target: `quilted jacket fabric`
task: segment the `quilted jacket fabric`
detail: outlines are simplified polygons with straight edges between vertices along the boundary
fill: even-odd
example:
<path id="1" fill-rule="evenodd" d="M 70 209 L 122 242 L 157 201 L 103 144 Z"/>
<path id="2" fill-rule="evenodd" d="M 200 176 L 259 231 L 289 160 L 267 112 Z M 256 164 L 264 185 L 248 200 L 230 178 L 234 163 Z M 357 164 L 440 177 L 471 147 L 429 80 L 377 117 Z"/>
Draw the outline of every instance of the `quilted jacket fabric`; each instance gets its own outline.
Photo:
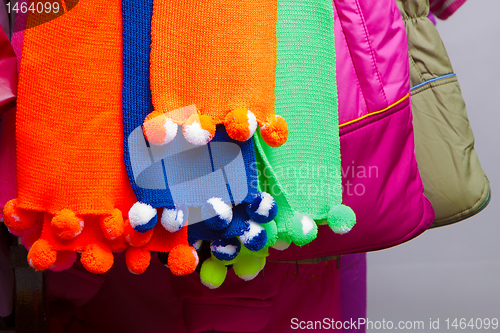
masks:
<path id="1" fill-rule="evenodd" d="M 443 43 L 434 25 L 427 17 L 429 10 L 429 0 L 396 0 L 404 20 L 408 37 L 412 104 L 416 155 L 425 190 L 425 194 L 431 202 L 436 215 L 433 227 L 441 226 L 460 221 L 473 215 L 485 208 L 490 199 L 490 184 L 480 164 L 474 145 L 474 136 L 467 117 L 467 112 L 458 81 Z"/>

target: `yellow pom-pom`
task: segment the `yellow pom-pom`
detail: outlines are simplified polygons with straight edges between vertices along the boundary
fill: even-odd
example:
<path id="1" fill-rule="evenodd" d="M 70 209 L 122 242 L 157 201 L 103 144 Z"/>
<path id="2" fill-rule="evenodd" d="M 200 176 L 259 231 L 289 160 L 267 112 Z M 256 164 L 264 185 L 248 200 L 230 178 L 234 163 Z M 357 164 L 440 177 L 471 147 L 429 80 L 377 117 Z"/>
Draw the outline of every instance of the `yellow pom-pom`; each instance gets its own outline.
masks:
<path id="1" fill-rule="evenodd" d="M 172 141 L 175 137 L 177 133 L 178 125 L 164 113 L 157 111 L 153 111 L 145 118 L 143 126 L 143 132 L 146 138 L 151 144 L 158 145 L 163 145 L 168 143 Z"/>
<path id="2" fill-rule="evenodd" d="M 183 134 L 187 141 L 195 145 L 202 145 L 206 144 L 212 140 L 215 134 L 216 126 L 214 121 L 211 117 L 207 115 L 202 115 L 194 114 L 190 116 L 183 126 Z"/>
<path id="3" fill-rule="evenodd" d="M 7 227 L 12 231 L 17 233 L 22 232 L 31 228 L 35 224 L 37 215 L 38 212 L 21 209 L 17 207 L 18 201 L 17 199 L 12 199 L 5 204 L 3 212 L 4 216 L 4 222 Z"/>
<path id="4" fill-rule="evenodd" d="M 39 239 L 32 245 L 28 253 L 27 259 L 30 266 L 35 269 L 42 271 L 47 269 L 54 265 L 57 259 L 57 251 L 53 250 L 49 243 L 45 240 Z"/>
<path id="5" fill-rule="evenodd" d="M 233 266 L 234 271 L 237 276 L 246 281 L 254 279 L 259 273 L 262 269 L 265 262 L 265 258 L 260 258 L 256 256 L 249 254 L 242 254 L 238 259 Z"/>
<path id="6" fill-rule="evenodd" d="M 141 274 L 149 267 L 151 259 L 151 255 L 150 251 L 139 248 L 131 247 L 127 249 L 125 256 L 126 260 L 126 264 L 129 271 L 134 274 Z"/>
<path id="7" fill-rule="evenodd" d="M 105 237 L 109 240 L 113 240 L 119 237 L 123 234 L 124 230 L 124 222 L 122 214 L 120 210 L 115 208 L 112 215 L 106 216 L 101 217 L 100 222 L 100 226 L 103 233 Z"/>
<path id="8" fill-rule="evenodd" d="M 215 289 L 221 286 L 225 279 L 227 274 L 227 267 L 219 261 L 215 260 L 212 258 L 207 258 L 203 263 L 201 267 L 200 274 L 201 283 L 210 289 Z"/>
<path id="9" fill-rule="evenodd" d="M 182 244 L 173 248 L 170 252 L 168 258 L 168 266 L 174 275 L 180 276 L 189 274 L 194 272 L 199 262 L 199 258 L 196 251 L 193 247 L 186 245 Z"/>
<path id="10" fill-rule="evenodd" d="M 80 218 L 75 215 L 74 212 L 68 209 L 63 209 L 55 214 L 51 221 L 51 228 L 53 232 L 57 237 L 68 240 L 73 238 L 77 236 L 82 232 L 84 225 L 83 219 Z"/>
<path id="11" fill-rule="evenodd" d="M 134 247 L 141 247 L 146 245 L 151 239 L 153 235 L 154 229 L 152 229 L 144 233 L 139 232 L 133 229 L 133 228 L 130 224 L 129 220 L 127 219 L 124 224 L 124 230 L 123 235 L 125 239 L 128 244 Z"/>
<path id="12" fill-rule="evenodd" d="M 250 111 L 244 108 L 238 108 L 228 113 L 225 118 L 224 123 L 227 134 L 233 139 L 239 141 L 245 141 L 251 138 L 255 131 L 257 127 L 257 121 L 255 115 Z"/>
<path id="13" fill-rule="evenodd" d="M 274 147 L 278 147 L 285 143 L 288 137 L 288 127 L 285 119 L 278 115 L 275 115 L 267 117 L 265 125 L 264 123 L 260 128 L 261 130 L 261 135 L 264 140 L 269 146 Z"/>
<path id="14" fill-rule="evenodd" d="M 114 262 L 114 258 L 112 253 L 110 249 L 106 245 L 99 243 L 89 244 L 82 253 L 80 261 L 87 271 L 96 274 L 102 274 L 108 271 L 112 266 Z"/>

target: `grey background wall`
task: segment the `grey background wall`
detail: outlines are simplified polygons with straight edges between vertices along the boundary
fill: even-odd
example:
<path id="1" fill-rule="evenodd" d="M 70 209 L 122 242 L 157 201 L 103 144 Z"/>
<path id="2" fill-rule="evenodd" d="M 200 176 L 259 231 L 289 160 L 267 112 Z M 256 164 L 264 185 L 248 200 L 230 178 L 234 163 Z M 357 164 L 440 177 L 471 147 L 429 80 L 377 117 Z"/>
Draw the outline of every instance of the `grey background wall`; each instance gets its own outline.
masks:
<path id="1" fill-rule="evenodd" d="M 424 320 L 428 332 L 429 319 L 435 320 L 440 319 L 440 330 L 433 330 L 447 333 L 445 319 L 450 318 L 500 318 L 500 84 L 500 5 L 500 0 L 469 0 L 455 14 L 445 21 L 438 21 L 437 28 L 441 35 L 458 78 L 468 110 L 469 119 L 476 139 L 476 149 L 482 165 L 489 178 L 492 189 L 492 198 L 488 207 L 478 215 L 451 226 L 430 230 L 414 240 L 391 249 L 368 254 L 368 308 L 367 315 L 370 320 L 391 320 L 395 322 L 402 320 Z M 472 330 L 468 328 L 458 332 L 489 332 L 484 330 Z M 367 332 L 382 331 L 374 329 Z"/>

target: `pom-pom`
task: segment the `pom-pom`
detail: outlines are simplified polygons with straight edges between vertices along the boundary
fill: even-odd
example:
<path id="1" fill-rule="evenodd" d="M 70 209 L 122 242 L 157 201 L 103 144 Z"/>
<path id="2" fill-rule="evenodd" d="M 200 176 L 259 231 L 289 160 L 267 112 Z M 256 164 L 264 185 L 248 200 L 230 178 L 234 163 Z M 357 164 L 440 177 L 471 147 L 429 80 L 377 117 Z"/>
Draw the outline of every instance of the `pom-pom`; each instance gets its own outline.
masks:
<path id="1" fill-rule="evenodd" d="M 8 229 L 16 233 L 19 233 L 29 229 L 36 223 L 37 212 L 28 210 L 21 209 L 17 207 L 18 201 L 17 199 L 12 199 L 5 204 L 3 212 L 4 216 L 4 222 Z"/>
<path id="2" fill-rule="evenodd" d="M 199 262 L 199 258 L 197 252 L 194 248 L 187 245 L 182 244 L 174 247 L 170 252 L 168 258 L 168 266 L 171 271 L 174 275 L 181 276 L 189 274 L 194 272 Z"/>
<path id="3" fill-rule="evenodd" d="M 258 223 L 266 223 L 272 220 L 276 217 L 278 211 L 278 207 L 276 202 L 273 197 L 269 194 L 265 192 L 260 192 L 247 207 L 247 212 L 252 220 Z"/>
<path id="4" fill-rule="evenodd" d="M 82 231 L 84 226 L 84 220 L 76 216 L 74 212 L 68 209 L 63 209 L 55 214 L 51 221 L 51 228 L 53 233 L 59 238 L 68 240 L 74 238 L 79 235 Z"/>
<path id="5" fill-rule="evenodd" d="M 113 240 L 123 235 L 124 229 L 124 222 L 122 214 L 120 210 L 115 208 L 112 214 L 113 215 L 103 216 L 100 219 L 100 226 L 103 233 L 105 237 L 109 240 Z"/>
<path id="6" fill-rule="evenodd" d="M 223 239 L 212 241 L 210 248 L 214 256 L 218 259 L 224 261 L 228 261 L 233 260 L 237 256 L 241 249 L 241 245 L 240 241 L 236 238 L 229 239 Z"/>
<path id="7" fill-rule="evenodd" d="M 153 111 L 146 117 L 143 126 L 143 131 L 146 138 L 151 144 L 158 145 L 162 145 L 167 144 L 172 141 L 175 137 L 178 129 L 178 125 L 174 122 L 165 114 L 158 111 Z"/>
<path id="8" fill-rule="evenodd" d="M 129 220 L 126 220 L 124 224 L 124 231 L 123 235 L 125 239 L 128 244 L 134 247 L 141 247 L 146 245 L 151 239 L 155 230 L 152 229 L 144 233 L 141 233 L 134 230 L 130 224 Z"/>
<path id="9" fill-rule="evenodd" d="M 183 125 L 183 134 L 186 140 L 190 143 L 194 145 L 204 145 L 211 141 L 215 135 L 216 127 L 214 120 L 210 116 L 206 115 L 192 114 L 188 119 Z"/>
<path id="10" fill-rule="evenodd" d="M 30 266 L 35 269 L 41 271 L 45 270 L 53 266 L 57 259 L 57 251 L 53 250 L 53 249 L 47 241 L 43 239 L 39 239 L 32 245 L 28 253 L 27 259 Z"/>
<path id="11" fill-rule="evenodd" d="M 98 243 L 87 245 L 81 256 L 80 260 L 85 269 L 90 272 L 96 274 L 102 274 L 108 271 L 112 267 L 114 260 L 113 255 L 111 251 L 106 245 Z"/>
<path id="12" fill-rule="evenodd" d="M 261 132 L 261 136 L 268 145 L 272 147 L 278 147 L 284 144 L 288 137 L 288 127 L 285 119 L 278 115 L 272 115 L 267 118 L 265 123 L 260 128 Z"/>
<path id="13" fill-rule="evenodd" d="M 265 262 L 265 258 L 260 258 L 256 256 L 248 254 L 241 254 L 238 258 L 233 265 L 233 269 L 236 275 L 245 281 L 249 281 L 255 278 L 263 268 L 263 262 Z"/>
<path id="14" fill-rule="evenodd" d="M 227 227 L 231 222 L 233 215 L 232 208 L 221 199 L 222 198 L 214 197 L 209 199 L 202 207 L 201 216 L 208 228 L 215 230 L 221 230 Z"/>
<path id="15" fill-rule="evenodd" d="M 278 238 L 278 233 L 276 223 L 275 221 L 269 221 L 271 222 L 261 225 L 266 229 L 267 239 L 266 246 L 268 247 L 272 247 L 277 242 Z"/>
<path id="16" fill-rule="evenodd" d="M 201 267 L 200 274 L 201 283 L 210 289 L 215 289 L 221 286 L 225 279 L 227 274 L 227 270 L 226 266 L 219 262 L 211 258 L 207 258 L 203 263 Z"/>
<path id="17" fill-rule="evenodd" d="M 291 244 L 291 240 L 286 237 L 279 237 L 277 234 L 277 237 L 276 242 L 271 247 L 279 251 L 283 251 L 287 249 Z"/>
<path id="18" fill-rule="evenodd" d="M 316 222 L 306 215 L 298 213 L 295 214 L 290 221 L 286 221 L 287 231 L 291 239 L 296 245 L 301 246 L 308 244 L 312 241 L 317 237 L 318 229 Z"/>
<path id="19" fill-rule="evenodd" d="M 188 218 L 188 210 L 186 205 L 177 205 L 172 209 L 164 208 L 162 214 L 161 219 L 161 223 L 164 228 L 168 231 L 172 233 L 176 232 L 182 229 L 186 223 Z"/>
<path id="20" fill-rule="evenodd" d="M 252 251 L 258 251 L 262 249 L 266 245 L 267 241 L 267 234 L 265 229 L 259 224 L 255 222 L 250 220 L 249 223 L 249 230 L 244 231 L 243 235 L 239 236 L 241 243 L 248 249 Z"/>
<path id="21" fill-rule="evenodd" d="M 141 274 L 149 267 L 151 259 L 151 255 L 150 251 L 141 248 L 129 247 L 125 254 L 126 265 L 129 271 L 134 274 Z"/>
<path id="22" fill-rule="evenodd" d="M 350 207 L 343 205 L 337 205 L 330 210 L 327 216 L 327 221 L 329 226 L 335 233 L 340 234 L 344 234 L 348 232 L 352 229 L 356 222 L 356 217 L 354 211 Z"/>
<path id="23" fill-rule="evenodd" d="M 238 108 L 228 113 L 225 118 L 224 123 L 227 134 L 233 139 L 239 141 L 245 141 L 251 138 L 255 131 L 257 127 L 257 121 L 255 115 L 250 111 L 244 108 Z"/>
<path id="24" fill-rule="evenodd" d="M 156 224 L 157 220 L 157 210 L 150 205 L 145 203 L 140 202 L 136 202 L 131 208 L 128 215 L 130 224 L 133 229 L 139 232 L 144 233 L 154 228 Z"/>
<path id="25" fill-rule="evenodd" d="M 70 268 L 76 262 L 77 256 L 76 252 L 70 251 L 61 251 L 57 253 L 57 258 L 55 262 L 49 269 L 49 270 L 58 272 L 63 271 Z"/>

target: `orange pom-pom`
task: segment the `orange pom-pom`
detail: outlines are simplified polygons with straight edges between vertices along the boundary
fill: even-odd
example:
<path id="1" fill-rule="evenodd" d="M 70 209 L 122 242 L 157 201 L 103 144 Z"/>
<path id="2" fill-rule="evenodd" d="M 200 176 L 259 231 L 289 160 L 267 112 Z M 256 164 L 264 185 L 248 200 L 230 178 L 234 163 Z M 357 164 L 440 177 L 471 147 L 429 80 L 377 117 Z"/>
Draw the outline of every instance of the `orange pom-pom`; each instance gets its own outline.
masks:
<path id="1" fill-rule="evenodd" d="M 261 131 L 261 135 L 264 140 L 268 145 L 272 147 L 276 147 L 280 146 L 285 143 L 288 137 L 288 127 L 285 119 L 278 115 L 274 115 L 268 117 L 265 124 L 260 127 Z"/>
<path id="2" fill-rule="evenodd" d="M 139 232 L 133 229 L 133 228 L 130 224 L 129 220 L 127 219 L 124 224 L 124 230 L 123 235 L 125 239 L 128 244 L 134 247 L 141 247 L 146 245 L 151 239 L 153 235 L 154 229 L 152 229 L 144 233 Z"/>
<path id="3" fill-rule="evenodd" d="M 134 274 L 141 274 L 149 267 L 151 259 L 151 255 L 150 251 L 141 248 L 129 247 L 126 252 L 125 256 L 126 260 L 126 264 L 130 272 Z"/>
<path id="4" fill-rule="evenodd" d="M 3 212 L 4 216 L 4 222 L 7 227 L 12 231 L 17 233 L 22 232 L 31 228 L 36 223 L 36 219 L 38 212 L 21 209 L 17 207 L 18 201 L 17 199 L 12 199 L 5 204 Z"/>
<path id="5" fill-rule="evenodd" d="M 174 122 L 165 114 L 161 112 L 157 111 L 153 111 L 146 117 L 143 126 L 143 132 L 146 138 L 151 144 L 158 145 L 163 145 L 168 143 L 172 141 L 175 137 L 177 133 L 178 125 Z"/>
<path id="6" fill-rule="evenodd" d="M 255 115 L 250 111 L 244 108 L 238 108 L 228 113 L 225 118 L 224 123 L 226 131 L 231 138 L 238 141 L 245 141 L 251 138 L 255 131 L 257 127 L 257 121 Z"/>
<path id="7" fill-rule="evenodd" d="M 124 223 L 123 216 L 120 210 L 115 208 L 112 215 L 106 216 L 101 217 L 100 222 L 100 226 L 103 233 L 105 237 L 109 240 L 113 240 L 119 237 L 123 234 L 124 230 Z"/>
<path id="8" fill-rule="evenodd" d="M 68 209 L 63 209 L 55 214 L 51 221 L 51 228 L 53 232 L 57 237 L 68 240 L 73 238 L 77 236 L 82 232 L 84 225 L 83 219 L 76 216 L 74 212 Z"/>
<path id="9" fill-rule="evenodd" d="M 96 243 L 87 245 L 83 253 L 82 253 L 80 261 L 87 271 L 96 274 L 102 274 L 108 271 L 112 266 L 114 262 L 114 257 L 110 249 L 105 245 L 100 243 Z"/>
<path id="10" fill-rule="evenodd" d="M 196 268 L 199 262 L 199 258 L 197 253 L 195 249 L 187 245 L 182 244 L 173 248 L 170 252 L 168 258 L 168 266 L 173 274 L 179 276 L 186 275 L 192 273 Z"/>
<path id="11" fill-rule="evenodd" d="M 27 259 L 30 266 L 35 269 L 42 271 L 47 269 L 54 265 L 57 259 L 57 251 L 53 250 L 49 243 L 45 240 L 39 239 L 32 245 L 28 253 Z"/>
<path id="12" fill-rule="evenodd" d="M 206 115 L 192 114 L 194 115 L 190 116 L 183 126 L 183 134 L 187 141 L 195 145 L 202 145 L 206 144 L 212 140 L 215 134 L 216 126 L 214 120 L 210 116 Z"/>

